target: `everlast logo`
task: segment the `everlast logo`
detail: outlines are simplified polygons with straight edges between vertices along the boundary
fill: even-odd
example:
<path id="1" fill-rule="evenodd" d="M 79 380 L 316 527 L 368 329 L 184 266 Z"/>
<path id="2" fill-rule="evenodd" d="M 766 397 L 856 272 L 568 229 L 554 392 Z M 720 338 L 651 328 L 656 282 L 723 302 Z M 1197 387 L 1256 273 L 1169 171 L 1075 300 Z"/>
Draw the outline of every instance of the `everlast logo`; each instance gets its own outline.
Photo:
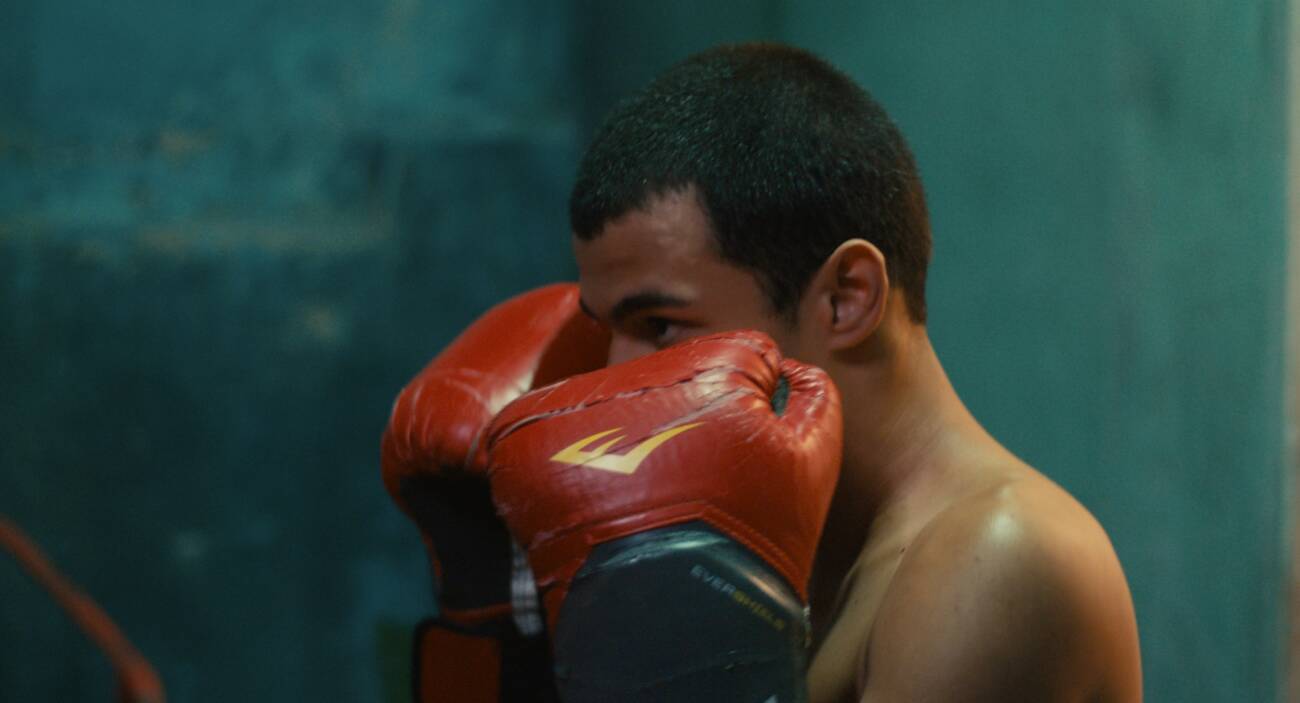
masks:
<path id="1" fill-rule="evenodd" d="M 699 426 L 704 423 L 689 423 L 659 433 L 645 440 L 625 454 L 613 454 L 607 453 L 610 448 L 624 439 L 625 435 L 619 435 L 592 449 L 587 449 L 588 446 L 607 436 L 622 431 L 621 427 L 599 432 L 582 439 L 556 453 L 550 460 L 566 464 L 588 467 L 626 475 L 634 473 L 638 467 L 656 448 L 678 435 Z"/>

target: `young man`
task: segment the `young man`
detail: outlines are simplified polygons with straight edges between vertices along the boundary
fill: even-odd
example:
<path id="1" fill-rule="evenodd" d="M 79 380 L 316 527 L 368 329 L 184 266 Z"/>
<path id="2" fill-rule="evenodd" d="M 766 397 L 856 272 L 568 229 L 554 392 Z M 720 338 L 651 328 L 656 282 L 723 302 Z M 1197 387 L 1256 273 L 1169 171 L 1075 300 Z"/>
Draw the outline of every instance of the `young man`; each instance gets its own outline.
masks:
<path id="1" fill-rule="evenodd" d="M 399 395 L 383 445 L 384 482 L 424 533 L 439 590 L 441 615 L 418 632 L 417 695 L 422 701 L 539 701 L 560 694 L 565 701 L 787 701 L 888 703 L 922 701 L 1139 701 L 1141 676 L 1135 620 L 1125 578 L 1103 529 L 1074 499 L 989 437 L 957 398 L 926 336 L 925 288 L 930 235 L 921 185 L 904 139 L 879 106 L 847 78 L 807 52 L 768 44 L 709 50 L 673 67 L 610 115 L 583 160 L 570 204 L 580 286 L 552 286 L 489 310 Z M 539 614 L 530 577 L 535 575 L 543 597 Z"/>
<path id="2" fill-rule="evenodd" d="M 1066 492 L 1004 448 L 972 417 L 951 386 L 926 333 L 925 281 L 931 241 L 923 191 L 910 150 L 883 110 L 848 78 L 807 52 L 770 44 L 715 48 L 676 65 L 609 115 L 582 162 L 570 205 L 583 308 L 612 332 L 609 363 L 617 364 L 700 335 L 735 329 L 762 330 L 776 340 L 783 354 L 826 370 L 842 395 L 844 426 L 842 471 L 816 555 L 810 590 L 814 654 L 808 674 L 810 700 L 819 703 L 909 701 L 1140 701 L 1140 660 L 1134 612 L 1123 572 L 1102 526 Z"/>

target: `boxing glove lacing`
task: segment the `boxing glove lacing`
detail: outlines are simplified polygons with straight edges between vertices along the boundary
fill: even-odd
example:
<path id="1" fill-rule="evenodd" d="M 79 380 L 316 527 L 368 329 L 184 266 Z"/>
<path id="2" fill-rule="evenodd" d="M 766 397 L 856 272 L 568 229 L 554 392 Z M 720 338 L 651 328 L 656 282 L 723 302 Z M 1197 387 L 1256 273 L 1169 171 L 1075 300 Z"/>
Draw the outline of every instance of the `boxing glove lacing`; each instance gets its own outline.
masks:
<path id="1" fill-rule="evenodd" d="M 513 538 L 511 542 L 512 552 L 511 599 L 514 623 L 523 636 L 532 636 L 540 634 L 543 630 L 543 623 L 535 579 L 527 558 L 527 554 Z"/>

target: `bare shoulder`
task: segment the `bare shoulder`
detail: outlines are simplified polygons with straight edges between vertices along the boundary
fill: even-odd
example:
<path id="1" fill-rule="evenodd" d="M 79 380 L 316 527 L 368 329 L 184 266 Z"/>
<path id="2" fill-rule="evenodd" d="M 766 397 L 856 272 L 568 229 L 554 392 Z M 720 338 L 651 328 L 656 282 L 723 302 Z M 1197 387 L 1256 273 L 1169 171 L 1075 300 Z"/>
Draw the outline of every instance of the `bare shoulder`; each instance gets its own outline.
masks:
<path id="1" fill-rule="evenodd" d="M 965 585 L 1008 578 L 1031 585 L 1063 578 L 1069 583 L 1096 588 L 1114 584 L 1106 577 L 1119 575 L 1117 558 L 1105 530 L 1079 502 L 1054 483 L 1031 468 L 954 500 L 930 520 L 912 541 L 910 558 L 901 563 L 898 578 L 944 576 L 961 576 Z M 1086 572 L 1092 577 L 1078 580 Z"/>
<path id="2" fill-rule="evenodd" d="M 959 497 L 934 516 L 913 538 L 881 603 L 862 664 L 870 701 L 898 696 L 917 700 L 940 694 L 943 700 L 997 700 L 1002 699 L 1140 701 L 1140 669 L 1135 622 L 1128 587 L 1110 540 L 1097 520 L 1067 492 L 1026 466 L 984 488 Z"/>

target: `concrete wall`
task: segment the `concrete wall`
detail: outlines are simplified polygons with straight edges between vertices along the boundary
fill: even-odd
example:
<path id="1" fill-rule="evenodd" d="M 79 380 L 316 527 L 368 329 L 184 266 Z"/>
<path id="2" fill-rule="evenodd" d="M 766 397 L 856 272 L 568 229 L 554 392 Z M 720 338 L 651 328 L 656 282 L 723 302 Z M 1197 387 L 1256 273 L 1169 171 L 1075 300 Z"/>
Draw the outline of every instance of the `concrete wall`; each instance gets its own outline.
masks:
<path id="1" fill-rule="evenodd" d="M 433 607 L 426 568 L 414 530 L 392 507 L 377 477 L 377 444 L 392 398 L 410 374 L 476 314 L 507 293 L 571 274 L 564 200 L 578 146 L 570 65 L 571 15 L 521 0 L 470 3 L 281 1 L 66 3 L 8 0 L 0 6 L 0 511 L 13 517 L 109 610 L 159 668 L 173 701 L 381 700 L 383 667 L 406 668 L 400 632 Z M 99 657 L 11 563 L 0 556 L 0 700 L 107 700 L 111 681 Z"/>
<path id="2" fill-rule="evenodd" d="M 412 531 L 389 506 L 375 475 L 375 445 L 392 395 L 415 367 L 476 313 L 508 292 L 569 275 L 563 203 L 582 140 L 609 104 L 685 53 L 724 40 L 779 38 L 816 50 L 852 74 L 883 102 L 913 142 L 928 188 L 937 238 L 931 288 L 932 334 L 960 392 L 996 436 L 1080 497 L 1108 527 L 1134 587 L 1150 701 L 1270 701 L 1278 695 L 1283 561 L 1283 292 L 1285 276 L 1285 11 L 1283 0 L 1145 0 L 1139 3 L 886 2 L 598 3 L 267 2 L 255 0 L 182 8 L 151 0 L 100 6 L 9 0 L 0 14 L 0 504 L 103 602 L 158 665 L 176 701 L 381 699 L 384 666 L 402 667 L 395 626 L 428 609 L 427 577 Z M 108 672 L 32 586 L 0 559 L 0 698 L 22 700 L 101 698 Z"/>

